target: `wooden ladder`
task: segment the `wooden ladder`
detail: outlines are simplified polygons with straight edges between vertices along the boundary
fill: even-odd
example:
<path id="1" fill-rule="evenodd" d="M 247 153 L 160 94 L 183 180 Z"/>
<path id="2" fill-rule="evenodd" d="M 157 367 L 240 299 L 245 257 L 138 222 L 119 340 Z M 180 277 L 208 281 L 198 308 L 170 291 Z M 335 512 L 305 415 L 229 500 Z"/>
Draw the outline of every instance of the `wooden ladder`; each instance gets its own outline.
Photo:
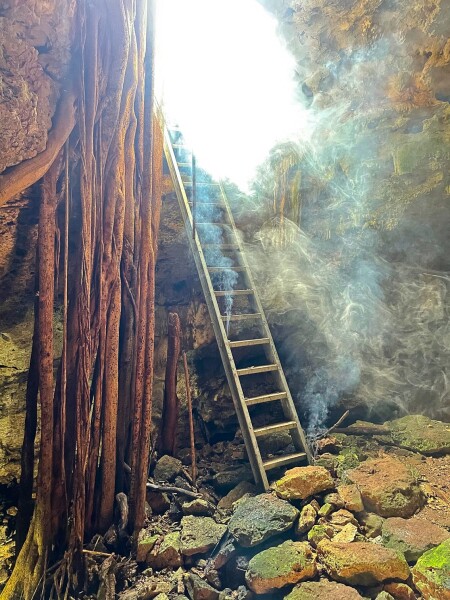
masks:
<path id="1" fill-rule="evenodd" d="M 305 461 L 312 462 L 312 458 L 271 334 L 239 237 L 223 185 L 208 178 L 195 184 L 188 177 L 192 163 L 186 160 L 187 147 L 177 139 L 174 143 L 173 138 L 180 135 L 179 130 L 164 127 L 164 152 L 178 200 L 218 345 L 253 474 L 257 484 L 267 490 L 269 486 L 267 471 L 287 465 L 294 465 Z M 278 455 L 263 459 L 258 440 L 264 436 L 281 431 L 289 431 L 295 451 L 291 454 Z M 272 407 L 274 402 L 280 402 L 285 421 L 264 427 L 254 428 L 249 409 L 262 403 Z M 243 389 L 243 382 L 248 376 L 266 373 L 273 374 L 275 391 L 247 398 Z M 236 349 L 257 346 L 263 349 L 267 364 L 237 368 L 234 353 Z M 239 296 L 247 296 L 252 312 L 225 314 L 220 301 Z M 229 339 L 228 327 L 232 327 L 236 324 L 254 324 L 262 334 L 250 339 Z M 217 276 L 226 272 L 239 277 L 243 284 L 241 289 L 217 289 Z M 226 227 L 230 240 L 212 240 L 203 234 L 205 227 Z M 199 193 L 200 198 L 193 202 L 189 199 L 193 194 L 187 194 L 194 184 Z M 223 254 L 227 256 L 226 261 L 213 259 Z M 202 216 L 207 211 L 209 222 Z M 214 220 L 209 218 L 214 213 Z M 210 264 L 216 262 L 223 264 Z"/>

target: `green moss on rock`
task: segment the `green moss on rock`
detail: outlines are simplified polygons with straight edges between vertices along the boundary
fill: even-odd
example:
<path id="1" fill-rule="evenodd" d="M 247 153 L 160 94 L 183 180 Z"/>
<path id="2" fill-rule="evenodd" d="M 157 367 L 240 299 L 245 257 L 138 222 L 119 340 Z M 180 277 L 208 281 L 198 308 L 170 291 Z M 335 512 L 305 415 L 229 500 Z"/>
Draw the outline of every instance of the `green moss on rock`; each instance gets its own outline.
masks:
<path id="1" fill-rule="evenodd" d="M 433 599 L 446 600 L 450 599 L 450 538 L 438 546 L 424 553 L 419 559 L 412 571 L 414 583 L 425 599 Z"/>

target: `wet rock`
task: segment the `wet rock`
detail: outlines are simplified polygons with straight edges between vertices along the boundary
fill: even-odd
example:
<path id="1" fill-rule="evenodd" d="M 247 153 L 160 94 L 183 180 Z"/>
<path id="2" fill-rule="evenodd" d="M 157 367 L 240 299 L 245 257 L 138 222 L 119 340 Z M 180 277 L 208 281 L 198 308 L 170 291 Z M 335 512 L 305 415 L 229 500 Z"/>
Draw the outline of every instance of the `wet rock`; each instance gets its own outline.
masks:
<path id="1" fill-rule="evenodd" d="M 384 517 L 410 517 L 424 504 L 424 496 L 419 487 L 417 475 L 410 466 L 391 456 L 384 456 L 376 459 L 366 461 L 348 473 L 348 479 L 357 485 L 362 497 L 366 510 L 376 513 Z"/>
<path id="2" fill-rule="evenodd" d="M 243 500 L 237 507 L 228 524 L 228 528 L 231 533 L 238 543 L 245 547 L 253 547 L 276 535 L 284 532 L 290 529 L 299 515 L 299 511 L 287 502 L 276 497 L 270 494 L 263 494 Z"/>
<path id="3" fill-rule="evenodd" d="M 309 531 L 314 525 L 316 521 L 317 517 L 317 512 L 315 508 L 310 504 L 304 506 L 301 510 L 299 520 L 297 521 L 295 531 L 298 536 Z"/>
<path id="4" fill-rule="evenodd" d="M 219 596 L 219 592 L 216 590 L 205 581 L 197 575 L 191 572 L 186 582 L 186 586 L 189 597 L 193 600 L 218 600 Z"/>
<path id="5" fill-rule="evenodd" d="M 364 512 L 358 516 L 359 521 L 363 528 L 364 533 L 366 537 L 370 538 L 374 538 L 381 535 L 382 527 L 384 520 L 382 517 L 373 513 Z"/>
<path id="6" fill-rule="evenodd" d="M 323 579 L 325 580 L 310 582 L 303 582 L 296 586 L 283 600 L 361 600 L 362 596 L 355 589 L 340 583 L 330 581 Z"/>
<path id="7" fill-rule="evenodd" d="M 319 493 L 334 488 L 334 482 L 329 472 L 324 467 L 318 466 L 308 466 L 304 467 L 296 467 L 287 471 L 283 477 L 274 484 L 273 488 L 275 492 L 280 498 L 288 500 L 305 499 Z"/>
<path id="8" fill-rule="evenodd" d="M 393 518 L 389 518 L 384 521 L 382 528 L 382 543 L 387 547 L 403 553 L 407 561 L 411 563 L 416 562 L 423 553 L 432 548 L 440 544 L 450 537 L 450 533 L 445 529 L 428 521 L 415 518 L 411 519 Z"/>
<path id="9" fill-rule="evenodd" d="M 407 415 L 407 416 L 385 423 L 385 426 L 389 427 L 393 441 L 397 444 L 402 447 L 428 455 L 437 455 L 446 453 L 450 453 L 450 424 L 434 420 L 422 415 Z"/>
<path id="10" fill-rule="evenodd" d="M 218 502 L 218 508 L 222 510 L 231 510 L 235 502 L 247 494 L 256 494 L 256 489 L 255 485 L 247 481 L 242 481 Z"/>
<path id="11" fill-rule="evenodd" d="M 175 458 L 168 455 L 164 455 L 158 460 L 154 470 L 154 477 L 155 481 L 162 482 L 169 482 L 174 480 L 182 471 L 182 465 L 181 461 Z"/>
<path id="12" fill-rule="evenodd" d="M 324 539 L 331 539 L 334 532 L 332 528 L 327 525 L 319 524 L 321 525 L 314 525 L 308 533 L 308 541 L 315 547 Z"/>
<path id="13" fill-rule="evenodd" d="M 396 582 L 392 582 L 384 585 L 384 590 L 391 594 L 392 597 L 396 600 L 416 600 L 416 596 L 414 592 L 407 584 Z"/>
<path id="14" fill-rule="evenodd" d="M 145 562 L 148 555 L 155 545 L 158 540 L 160 536 L 152 534 L 150 530 L 146 529 L 142 529 L 139 533 L 137 545 L 137 549 L 136 558 L 137 562 Z"/>
<path id="15" fill-rule="evenodd" d="M 214 515 L 214 507 L 203 499 L 198 498 L 191 501 L 192 502 L 187 502 L 182 505 L 182 510 L 185 515 L 210 516 Z"/>
<path id="16" fill-rule="evenodd" d="M 337 492 L 343 503 L 343 507 L 350 511 L 355 512 L 362 512 L 364 509 L 364 507 L 361 495 L 357 486 L 353 484 L 349 484 L 345 485 L 337 486 Z"/>
<path id="17" fill-rule="evenodd" d="M 390 549 L 368 542 L 337 543 L 333 541 L 323 540 L 318 545 L 318 556 L 320 561 L 325 567 L 330 577 L 338 581 L 352 585 L 358 585 L 371 586 L 389 579 L 398 579 L 403 581 L 409 578 L 409 568 L 403 556 Z"/>
<path id="18" fill-rule="evenodd" d="M 412 570 L 414 584 L 421 593 L 425 600 L 450 600 L 450 538 L 438 546 L 426 552 L 421 556 Z"/>
<path id="19" fill-rule="evenodd" d="M 258 594 L 268 593 L 292 584 L 315 577 L 316 571 L 316 563 L 310 547 L 305 542 L 294 542 L 289 540 L 278 546 L 267 549 L 258 554 L 251 559 L 246 574 L 246 580 L 250 589 Z"/>
<path id="20" fill-rule="evenodd" d="M 165 535 L 164 538 L 159 546 L 155 546 L 147 556 L 146 561 L 148 565 L 156 569 L 171 568 L 176 568 L 182 565 L 182 559 L 180 549 L 180 532 L 176 531 Z"/>
<path id="21" fill-rule="evenodd" d="M 181 553 L 186 556 L 205 553 L 214 548 L 220 541 L 226 530 L 226 525 L 217 524 L 211 517 L 184 516 L 181 521 Z"/>

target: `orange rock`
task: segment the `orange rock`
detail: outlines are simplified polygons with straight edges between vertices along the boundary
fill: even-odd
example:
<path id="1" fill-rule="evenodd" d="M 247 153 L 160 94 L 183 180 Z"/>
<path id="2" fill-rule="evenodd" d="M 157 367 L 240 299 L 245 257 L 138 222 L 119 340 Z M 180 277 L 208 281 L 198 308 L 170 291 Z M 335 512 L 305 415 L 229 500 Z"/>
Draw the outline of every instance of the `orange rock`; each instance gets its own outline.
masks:
<path id="1" fill-rule="evenodd" d="M 424 503 L 424 497 L 417 480 L 417 474 L 413 472 L 412 468 L 396 458 L 387 455 L 382 457 L 366 461 L 356 468 L 348 472 L 348 479 L 357 485 L 362 497 L 365 508 L 369 511 L 374 512 L 384 517 L 411 517 Z"/>
<path id="2" fill-rule="evenodd" d="M 412 589 L 407 585 L 403 583 L 391 582 L 392 583 L 385 584 L 383 588 L 386 591 L 396 600 L 416 600 L 416 597 Z"/>
<path id="3" fill-rule="evenodd" d="M 329 575 L 335 580 L 353 585 L 371 586 L 389 579 L 395 579 L 404 580 L 408 579 L 410 572 L 409 567 L 403 556 L 392 550 L 370 542 L 340 543 L 324 540 L 319 543 L 317 548 L 319 560 L 325 567 Z"/>
<path id="4" fill-rule="evenodd" d="M 283 477 L 274 484 L 273 489 L 279 497 L 287 500 L 304 499 L 324 491 L 334 488 L 334 482 L 329 472 L 324 467 L 316 466 L 307 466 L 305 467 L 296 467 L 287 471 Z"/>

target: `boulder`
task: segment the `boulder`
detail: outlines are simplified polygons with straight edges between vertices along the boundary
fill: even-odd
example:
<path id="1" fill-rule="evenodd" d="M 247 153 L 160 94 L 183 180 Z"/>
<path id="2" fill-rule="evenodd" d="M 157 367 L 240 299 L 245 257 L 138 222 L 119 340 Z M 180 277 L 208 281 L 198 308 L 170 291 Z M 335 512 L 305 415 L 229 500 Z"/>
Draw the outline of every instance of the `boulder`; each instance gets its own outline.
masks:
<path id="1" fill-rule="evenodd" d="M 412 570 L 414 584 L 420 592 L 425 600 L 450 600 L 450 538 L 438 546 L 426 552 L 421 556 Z"/>
<path id="2" fill-rule="evenodd" d="M 180 532 L 176 531 L 165 535 L 164 538 L 159 546 L 155 546 L 146 557 L 146 561 L 148 565 L 156 569 L 171 568 L 179 568 L 182 564 L 182 557 L 180 551 Z"/>
<path id="3" fill-rule="evenodd" d="M 391 593 L 390 595 L 387 591 L 382 591 L 376 596 L 376 600 L 396 600 L 392 597 Z"/>
<path id="4" fill-rule="evenodd" d="M 324 503 L 334 505 L 332 506 L 336 509 L 344 508 L 344 503 L 340 495 L 336 492 L 332 492 L 327 494 L 326 494 L 324 498 Z"/>
<path id="5" fill-rule="evenodd" d="M 371 586 L 389 579 L 396 579 L 404 581 L 408 579 L 410 571 L 407 563 L 403 556 L 395 551 L 370 542 L 362 542 L 340 543 L 323 539 L 318 545 L 318 556 L 320 561 L 325 567 L 330 577 L 340 582 L 356 585 Z"/>
<path id="6" fill-rule="evenodd" d="M 164 455 L 158 460 L 154 470 L 154 479 L 159 482 L 169 482 L 174 480 L 176 476 L 182 472 L 182 462 L 175 458 L 168 455 Z"/>
<path id="7" fill-rule="evenodd" d="M 334 488 L 334 481 L 328 470 L 320 466 L 307 466 L 305 467 L 296 467 L 287 471 L 283 477 L 274 484 L 273 488 L 275 492 L 280 498 L 288 500 L 304 499 L 324 491 Z"/>
<path id="8" fill-rule="evenodd" d="M 314 525 L 308 533 L 308 541 L 315 547 L 324 539 L 331 539 L 334 532 L 330 526 L 322 524 Z"/>
<path id="9" fill-rule="evenodd" d="M 353 484 L 349 484 L 345 485 L 341 485 L 337 487 L 338 494 L 342 500 L 344 508 L 350 511 L 355 512 L 362 512 L 364 509 L 364 507 L 361 495 L 357 486 Z"/>
<path id="10" fill-rule="evenodd" d="M 213 479 L 214 484 L 217 489 L 222 492 L 227 492 L 234 488 L 242 481 L 253 482 L 254 480 L 253 474 L 251 468 L 248 464 L 243 464 L 231 467 L 223 471 L 216 473 Z"/>
<path id="11" fill-rule="evenodd" d="M 226 530 L 226 525 L 218 524 L 210 517 L 184 516 L 181 521 L 181 537 L 180 539 L 181 553 L 186 556 L 205 553 L 214 548 L 220 541 Z"/>
<path id="12" fill-rule="evenodd" d="M 216 590 L 200 577 L 196 574 L 190 573 L 188 578 L 186 582 L 186 586 L 189 597 L 193 600 L 218 600 L 219 596 L 219 592 Z"/>
<path id="13" fill-rule="evenodd" d="M 422 415 L 410 415 L 385 423 L 390 430 L 393 441 L 399 446 L 428 455 L 437 455 L 446 453 L 450 453 L 450 424 L 434 420 Z"/>
<path id="14" fill-rule="evenodd" d="M 411 563 L 416 562 L 423 553 L 432 548 L 437 546 L 450 537 L 450 533 L 445 529 L 428 521 L 416 518 L 406 519 L 395 517 L 384 520 L 382 528 L 382 543 L 387 547 L 403 553 L 407 561 Z"/>
<path id="15" fill-rule="evenodd" d="M 357 521 L 354 516 L 351 512 L 345 509 L 340 509 L 332 514 L 329 519 L 330 525 L 337 529 L 341 529 L 350 523 L 357 526 Z"/>
<path id="16" fill-rule="evenodd" d="M 340 583 L 329 581 L 324 579 L 319 581 L 304 582 L 297 585 L 283 600 L 362 600 L 362 596 L 355 589 Z"/>
<path id="17" fill-rule="evenodd" d="M 276 497 L 270 494 L 263 494 L 242 500 L 238 505 L 228 524 L 228 528 L 231 533 L 238 543 L 245 547 L 253 547 L 276 535 L 284 532 L 290 529 L 299 515 L 299 511 L 287 502 Z"/>
<path id="18" fill-rule="evenodd" d="M 301 510 L 299 520 L 297 521 L 295 530 L 297 535 L 300 535 L 309 531 L 314 525 L 316 521 L 317 517 L 317 512 L 311 504 L 306 504 Z"/>
<path id="19" fill-rule="evenodd" d="M 324 503 L 320 509 L 319 508 L 318 515 L 320 517 L 328 517 L 335 509 L 334 505 L 329 503 Z"/>
<path id="20" fill-rule="evenodd" d="M 151 509 L 152 513 L 158 514 L 162 514 L 167 511 L 170 507 L 170 501 L 169 496 L 165 493 L 157 491 L 147 491 L 147 502 Z"/>
<path id="21" fill-rule="evenodd" d="M 418 476 L 410 466 L 393 457 L 387 455 L 371 460 L 367 460 L 355 469 L 349 471 L 347 475 L 348 479 L 357 485 L 362 497 L 366 510 L 376 513 L 384 517 L 410 517 L 424 504 L 424 497 L 418 483 Z"/>
<path id="22" fill-rule="evenodd" d="M 242 481 L 218 502 L 218 508 L 222 510 L 231 510 L 234 503 L 243 497 L 244 495 L 249 494 L 253 495 L 256 493 L 256 489 L 255 485 L 247 481 Z"/>
<path id="23" fill-rule="evenodd" d="M 311 549 L 306 542 L 294 542 L 289 540 L 280 545 L 267 549 L 256 555 L 251 559 L 245 577 L 249 588 L 258 594 L 265 594 L 295 583 L 315 577 L 316 571 L 316 563 Z"/>

